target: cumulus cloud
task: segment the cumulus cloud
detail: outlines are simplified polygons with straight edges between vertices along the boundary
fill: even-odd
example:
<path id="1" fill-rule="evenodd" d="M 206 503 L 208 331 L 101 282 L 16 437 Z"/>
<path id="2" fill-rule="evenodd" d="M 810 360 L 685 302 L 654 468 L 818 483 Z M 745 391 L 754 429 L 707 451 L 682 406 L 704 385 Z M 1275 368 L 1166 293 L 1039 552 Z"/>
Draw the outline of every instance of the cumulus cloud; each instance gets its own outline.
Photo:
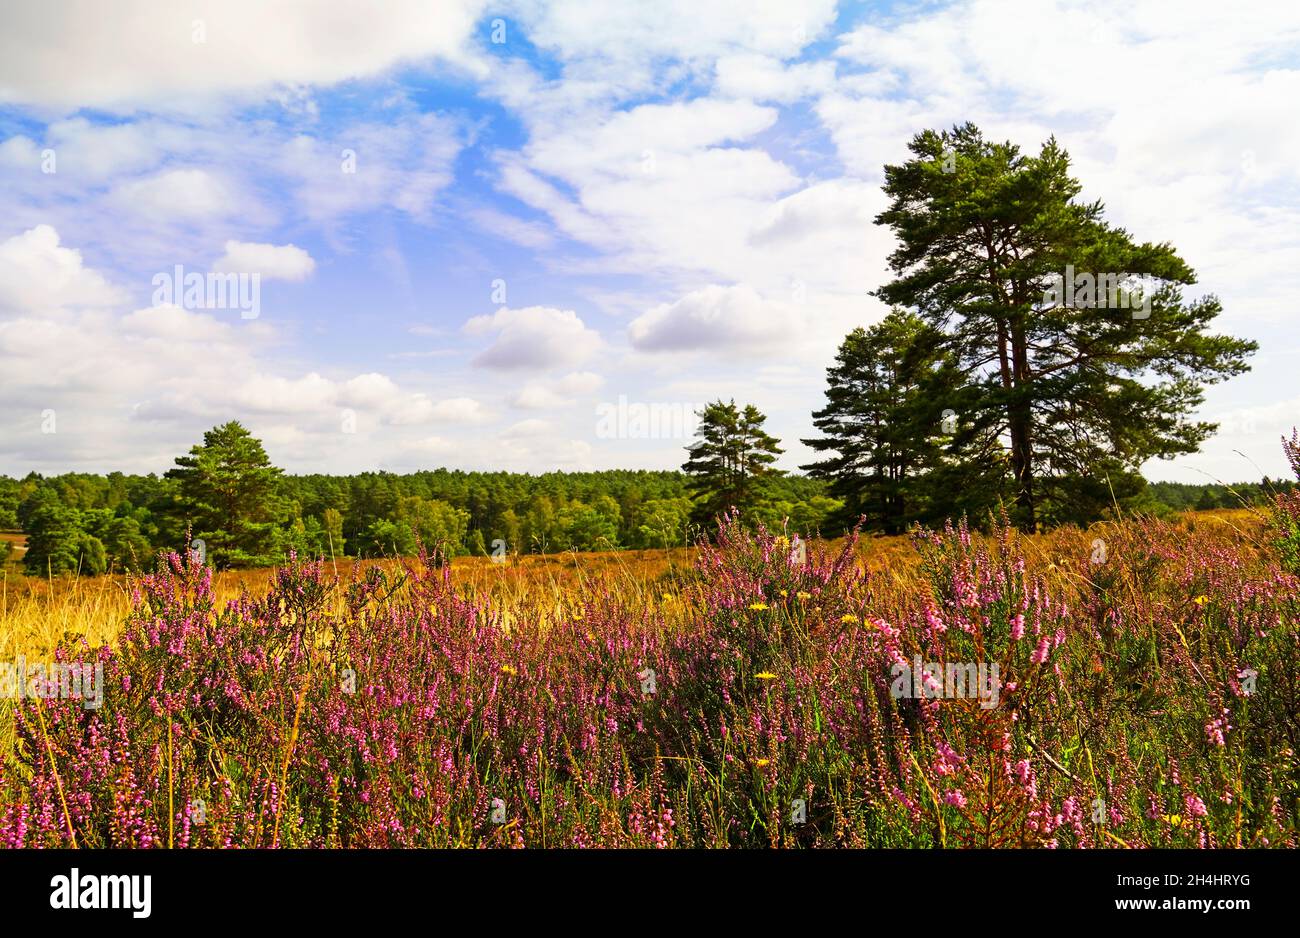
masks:
<path id="1" fill-rule="evenodd" d="M 628 328 L 628 337 L 635 348 L 649 352 L 711 350 L 724 352 L 759 349 L 775 345 L 796 332 L 800 318 L 789 304 L 764 299 L 750 285 L 740 284 L 732 286 L 711 285 L 691 292 L 675 301 L 656 306 L 632 322 Z"/>
<path id="2" fill-rule="evenodd" d="M 168 304 L 164 304 L 135 310 L 121 318 L 121 327 L 124 332 L 136 336 L 171 340 L 181 342 L 223 341 L 231 334 L 231 326 L 210 316 Z"/>
<path id="3" fill-rule="evenodd" d="M 835 81 L 835 63 L 827 61 L 800 63 L 787 65 L 776 57 L 754 54 L 738 54 L 720 58 L 716 65 L 717 91 L 726 96 L 789 104 L 817 93 L 830 90 Z"/>
<path id="4" fill-rule="evenodd" d="M 176 169 L 145 178 L 122 183 L 110 196 L 113 203 L 132 212 L 159 221 L 176 220 L 189 221 L 232 215 L 239 211 L 242 199 L 232 185 L 213 172 L 201 169 Z"/>
<path id="5" fill-rule="evenodd" d="M 536 418 L 529 418 L 512 424 L 503 431 L 503 435 L 507 437 L 527 437 L 548 434 L 553 431 L 552 424 L 544 419 Z"/>
<path id="6" fill-rule="evenodd" d="M 512 406 L 525 410 L 553 410 L 564 406 L 570 402 L 566 398 L 549 387 L 539 384 L 528 384 L 519 390 L 511 399 Z"/>
<path id="7" fill-rule="evenodd" d="M 531 382 L 523 386 L 511 399 L 511 405 L 519 409 L 532 410 L 552 410 L 574 404 L 576 398 L 587 396 L 592 394 L 604 385 L 605 380 L 602 376 L 589 371 L 581 371 L 569 373 L 551 382 Z"/>
<path id="8" fill-rule="evenodd" d="M 389 411 L 386 421 L 395 426 L 413 425 L 434 422 L 469 424 L 483 421 L 487 417 L 483 405 L 477 400 L 466 397 L 460 397 L 434 401 L 420 393 L 400 402 Z"/>
<path id="9" fill-rule="evenodd" d="M 217 272 L 258 273 L 265 280 L 278 279 L 292 281 L 302 281 L 315 270 L 315 262 L 308 252 L 292 244 L 280 245 L 241 242 L 229 239 L 225 244 L 224 254 L 214 263 L 212 269 Z"/>
<path id="10" fill-rule="evenodd" d="M 83 266 L 81 254 L 78 250 L 61 246 L 59 233 L 50 225 L 39 225 L 0 243 L 0 313 L 7 311 L 45 312 L 74 307 L 107 307 L 122 301 L 124 295 L 102 275 Z"/>
<path id="11" fill-rule="evenodd" d="M 538 370 L 579 364 L 597 352 L 602 344 L 599 334 L 586 326 L 574 311 L 538 306 L 515 309 L 503 307 L 492 313 L 471 318 L 464 326 L 464 331 L 471 336 L 496 335 L 492 344 L 473 359 L 473 364 L 479 367 L 501 370 Z"/>
<path id="12" fill-rule="evenodd" d="M 96 0 L 75 0 L 54 4 L 34 0 L 5 4 L 5 28 L 0 33 L 0 101 L 71 110 L 84 107 L 125 110 L 145 105 L 180 105 L 221 95 L 243 95 L 302 85 L 328 85 L 350 79 L 377 75 L 401 63 L 426 64 L 441 60 L 472 69 L 474 61 L 463 53 L 465 42 L 484 5 L 478 0 L 441 0 L 433 11 L 423 0 L 390 0 L 379 16 L 368 6 L 314 1 L 275 8 L 254 0 L 199 0 L 181 5 L 160 5 L 144 0 L 120 0 L 107 17 Z M 93 30 L 77 27 L 94 22 Z"/>
<path id="13" fill-rule="evenodd" d="M 574 395 L 585 395 L 593 393 L 601 388 L 605 381 L 604 376 L 588 371 L 572 372 L 563 376 L 555 383 L 558 390 L 562 393 Z"/>

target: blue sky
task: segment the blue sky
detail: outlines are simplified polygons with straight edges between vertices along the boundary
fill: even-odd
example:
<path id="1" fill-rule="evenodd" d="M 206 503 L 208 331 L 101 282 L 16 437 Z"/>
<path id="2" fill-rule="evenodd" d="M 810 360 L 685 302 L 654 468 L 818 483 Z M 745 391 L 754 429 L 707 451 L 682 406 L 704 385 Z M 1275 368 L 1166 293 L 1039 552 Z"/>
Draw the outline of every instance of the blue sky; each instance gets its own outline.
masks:
<path id="1" fill-rule="evenodd" d="M 967 120 L 1031 150 L 1053 133 L 1069 148 L 1086 192 L 1139 239 L 1172 242 L 1225 305 L 1221 329 L 1261 341 L 1251 374 L 1210 390 L 1203 415 L 1224 425 L 1202 453 L 1145 467 L 1149 476 L 1192 482 L 1285 474 L 1277 438 L 1300 420 L 1295 296 L 1300 293 L 1300 132 L 1293 110 L 1300 93 L 1300 15 L 1291 4 L 835 3 L 388 2 L 381 16 L 349 3 L 182 2 L 170 3 L 39 3 L 5 4 L 0 48 L 0 472 L 162 471 L 212 424 L 238 417 L 262 437 L 275 462 L 297 472 L 446 467 L 533 470 L 679 466 L 689 426 L 661 435 L 601 432 L 598 415 L 618 403 L 674 417 L 718 396 L 757 403 L 786 447 L 785 468 L 806 462 L 811 410 L 821 406 L 824 372 L 845 332 L 884 315 L 868 292 L 885 280 L 890 233 L 874 225 L 883 164 L 901 160 L 914 132 Z M 184 271 L 258 273 L 261 294 L 254 319 L 233 308 L 156 305 L 155 276 Z"/>

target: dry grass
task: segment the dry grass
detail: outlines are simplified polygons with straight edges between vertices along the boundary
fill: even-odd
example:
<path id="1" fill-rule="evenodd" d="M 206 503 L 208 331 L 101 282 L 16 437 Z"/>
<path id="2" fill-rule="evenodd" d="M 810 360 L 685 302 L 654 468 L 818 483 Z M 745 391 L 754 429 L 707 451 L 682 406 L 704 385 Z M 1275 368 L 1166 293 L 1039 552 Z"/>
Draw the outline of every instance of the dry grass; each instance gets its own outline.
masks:
<path id="1" fill-rule="evenodd" d="M 558 614 L 585 596 L 608 592 L 630 605 L 656 606 L 684 600 L 695 551 L 686 548 L 669 550 L 615 551 L 515 556 L 500 564 L 485 557 L 458 557 L 452 564 L 452 579 L 465 595 L 490 601 L 510 623 L 519 611 L 553 607 Z M 12 661 L 19 653 L 31 660 L 49 657 L 59 642 L 69 635 L 83 636 L 93 647 L 113 641 L 130 607 L 131 585 L 129 576 L 35 578 L 24 576 L 13 559 L 0 572 L 0 661 Z M 916 557 L 907 537 L 872 536 L 861 539 L 858 552 L 863 567 L 873 576 L 900 588 L 910 587 L 916 580 Z M 1257 512 L 1237 509 L 1186 513 L 1181 523 L 1235 543 L 1263 544 L 1263 518 Z M 1105 538 L 1109 525 L 1102 522 L 1085 531 L 1069 527 L 1027 539 L 1026 548 L 1050 568 L 1058 557 L 1086 554 L 1093 538 Z M 270 570 L 223 571 L 214 575 L 214 592 L 219 603 L 234 599 L 246 591 L 256 596 L 266 591 Z M 364 561 L 342 558 L 326 562 L 344 583 L 357 571 L 377 565 L 394 574 L 401 566 L 394 560 Z"/>

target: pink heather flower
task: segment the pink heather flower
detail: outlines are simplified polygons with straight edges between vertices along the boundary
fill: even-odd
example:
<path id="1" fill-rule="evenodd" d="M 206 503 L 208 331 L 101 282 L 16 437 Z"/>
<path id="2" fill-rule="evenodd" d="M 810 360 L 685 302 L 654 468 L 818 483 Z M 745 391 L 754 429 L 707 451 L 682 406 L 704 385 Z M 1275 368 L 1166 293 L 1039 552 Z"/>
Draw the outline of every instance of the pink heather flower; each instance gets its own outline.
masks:
<path id="1" fill-rule="evenodd" d="M 1031 661 L 1036 664 L 1041 664 L 1045 662 L 1048 656 L 1049 650 L 1049 641 L 1047 637 L 1043 637 L 1040 641 L 1037 647 L 1031 656 Z"/>
<path id="2" fill-rule="evenodd" d="M 1224 720 L 1221 718 L 1210 721 L 1206 724 L 1204 728 L 1210 743 L 1219 746 L 1225 746 L 1224 730 L 1229 728 Z"/>
<path id="3" fill-rule="evenodd" d="M 926 691 L 934 690 L 938 695 L 942 695 L 942 685 L 932 671 L 923 669 L 921 677 L 921 682 Z"/>
<path id="4" fill-rule="evenodd" d="M 1021 787 L 1031 799 L 1037 799 L 1036 774 L 1028 760 L 1021 760 L 1014 766 L 1014 772 Z"/>
<path id="5" fill-rule="evenodd" d="M 914 803 L 897 785 L 891 787 L 891 794 L 905 807 L 911 812 L 915 813 L 917 809 Z"/>
<path id="6" fill-rule="evenodd" d="M 1184 800 L 1185 812 L 1188 816 L 1197 817 L 1204 817 L 1207 813 L 1206 806 L 1200 798 L 1194 795 L 1187 795 Z"/>
<path id="7" fill-rule="evenodd" d="M 944 803 L 950 805 L 960 808 L 964 808 L 967 804 L 967 800 L 963 793 L 958 788 L 947 792 L 944 796 Z"/>
<path id="8" fill-rule="evenodd" d="M 1011 621 L 1011 634 L 1010 636 L 1013 641 L 1019 641 L 1025 635 L 1025 618 L 1023 614 L 1017 613 Z"/>
<path id="9" fill-rule="evenodd" d="M 944 763 L 953 768 L 959 766 L 963 759 L 947 742 L 942 741 L 937 744 L 936 749 L 938 755 Z"/>

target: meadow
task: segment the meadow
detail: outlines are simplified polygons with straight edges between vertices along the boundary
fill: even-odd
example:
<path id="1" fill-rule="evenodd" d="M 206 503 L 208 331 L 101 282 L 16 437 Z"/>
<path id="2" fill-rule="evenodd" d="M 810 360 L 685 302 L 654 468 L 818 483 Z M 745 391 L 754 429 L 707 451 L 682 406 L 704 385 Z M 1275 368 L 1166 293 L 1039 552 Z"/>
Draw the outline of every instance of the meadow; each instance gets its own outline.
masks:
<path id="1" fill-rule="evenodd" d="M 0 655 L 102 664 L 103 706 L 57 696 L 5 700 L 6 757 L 0 770 L 0 842 L 7 846 L 152 847 L 1296 847 L 1300 826 L 1298 577 L 1282 562 L 1275 525 L 1261 512 L 1192 512 L 1173 522 L 1136 518 L 1027 536 L 1003 527 L 982 536 L 959 526 L 897 538 L 866 537 L 811 543 L 802 557 L 786 535 L 725 523 L 716 544 L 688 550 L 484 559 L 293 563 L 273 571 L 218 573 L 172 553 L 144 578 L 5 579 Z M 972 696 L 898 695 L 893 677 L 914 661 L 998 665 L 997 706 Z"/>

